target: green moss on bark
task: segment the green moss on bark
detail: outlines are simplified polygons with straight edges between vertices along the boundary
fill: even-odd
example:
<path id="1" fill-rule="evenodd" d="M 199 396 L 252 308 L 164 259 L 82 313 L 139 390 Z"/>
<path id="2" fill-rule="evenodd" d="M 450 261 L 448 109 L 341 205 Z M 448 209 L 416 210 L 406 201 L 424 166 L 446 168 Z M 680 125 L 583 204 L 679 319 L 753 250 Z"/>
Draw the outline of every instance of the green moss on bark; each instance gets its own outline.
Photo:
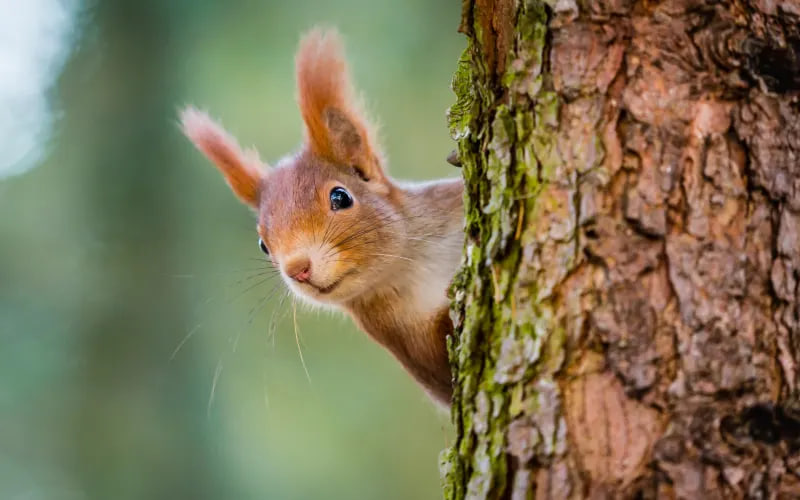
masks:
<path id="1" fill-rule="evenodd" d="M 524 240 L 534 237 L 528 232 L 543 187 L 551 180 L 559 164 L 554 131 L 558 124 L 558 101 L 545 70 L 547 16 L 543 2 L 520 2 L 514 18 L 514 38 L 509 53 L 497 55 L 506 58 L 505 73 L 496 77 L 487 66 L 485 42 L 480 19 L 488 14 L 475 4 L 468 16 L 476 21 L 468 33 L 469 41 L 452 82 L 457 101 L 448 114 L 452 136 L 457 141 L 465 178 L 465 196 L 467 240 L 463 264 L 453 284 L 453 317 L 457 333 L 450 343 L 450 356 L 456 383 L 452 412 L 458 440 L 440 456 L 445 498 L 493 498 L 509 488 L 506 434 L 510 419 L 523 413 L 532 413 L 550 404 L 550 393 L 557 393 L 551 378 L 538 381 L 546 397 L 542 398 L 522 385 L 547 358 L 558 358 L 563 335 L 549 329 L 548 318 L 553 316 L 546 301 L 515 296 Z M 563 427 L 556 412 L 546 427 L 542 448 L 547 452 L 555 450 L 563 439 Z M 514 305 L 522 302 L 536 305 L 520 311 Z"/>
<path id="2" fill-rule="evenodd" d="M 466 246 L 463 263 L 452 288 L 455 335 L 448 345 L 455 379 L 453 417 L 458 438 L 440 456 L 446 498 L 529 498 L 618 497 L 740 498 L 755 494 L 800 499 L 797 446 L 783 436 L 752 446 L 752 414 L 767 422 L 779 415 L 796 414 L 798 387 L 798 303 L 796 243 L 800 218 L 795 169 L 800 119 L 793 94 L 782 95 L 742 78 L 742 62 L 778 41 L 795 39 L 798 16 L 754 1 L 735 4 L 705 1 L 686 9 L 671 3 L 581 3 L 546 0 L 465 0 L 461 29 L 469 40 L 454 80 L 457 103 L 450 113 L 451 129 L 458 143 L 465 179 Z"/>

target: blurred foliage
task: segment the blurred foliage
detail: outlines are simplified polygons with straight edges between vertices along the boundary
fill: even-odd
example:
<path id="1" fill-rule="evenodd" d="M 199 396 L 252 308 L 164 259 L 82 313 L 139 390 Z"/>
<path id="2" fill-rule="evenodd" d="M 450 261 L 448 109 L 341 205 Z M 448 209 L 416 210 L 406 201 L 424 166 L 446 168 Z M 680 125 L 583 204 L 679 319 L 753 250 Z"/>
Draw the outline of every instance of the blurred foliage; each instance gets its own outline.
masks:
<path id="1" fill-rule="evenodd" d="M 450 424 L 392 358 L 340 315 L 297 307 L 298 331 L 311 381 L 307 379 L 296 348 L 292 299 L 256 274 L 261 263 L 252 216 L 229 192 L 221 178 L 178 132 L 175 110 L 187 102 L 209 109 L 247 145 L 254 144 L 270 162 L 298 147 L 302 128 L 294 100 L 293 53 L 300 33 L 316 24 L 336 26 L 343 33 L 357 86 L 380 121 L 393 176 L 418 180 L 459 174 L 443 161 L 452 148 L 443 113 L 453 99 L 448 86 L 463 41 L 457 33 L 459 2 L 282 1 L 115 0 L 85 6 L 80 15 L 81 35 L 55 90 L 61 113 L 56 138 L 42 164 L 24 175 L 0 182 L 0 498 L 19 499 L 337 499 L 415 499 L 440 498 L 436 455 L 446 444 Z"/>

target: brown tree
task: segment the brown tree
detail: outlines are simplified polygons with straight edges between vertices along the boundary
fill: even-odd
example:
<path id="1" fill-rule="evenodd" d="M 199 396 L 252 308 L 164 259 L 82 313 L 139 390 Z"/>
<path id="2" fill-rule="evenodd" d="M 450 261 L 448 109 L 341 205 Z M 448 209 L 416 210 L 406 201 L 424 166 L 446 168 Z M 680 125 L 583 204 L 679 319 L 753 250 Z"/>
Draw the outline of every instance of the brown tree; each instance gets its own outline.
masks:
<path id="1" fill-rule="evenodd" d="M 453 81 L 458 100 L 449 115 L 466 181 L 467 241 L 463 266 L 453 286 L 456 335 L 450 347 L 456 386 L 453 408 L 457 442 L 442 454 L 446 498 L 800 498 L 800 75 L 800 0 L 684 1 L 464 0 L 461 29 L 469 41 Z"/>

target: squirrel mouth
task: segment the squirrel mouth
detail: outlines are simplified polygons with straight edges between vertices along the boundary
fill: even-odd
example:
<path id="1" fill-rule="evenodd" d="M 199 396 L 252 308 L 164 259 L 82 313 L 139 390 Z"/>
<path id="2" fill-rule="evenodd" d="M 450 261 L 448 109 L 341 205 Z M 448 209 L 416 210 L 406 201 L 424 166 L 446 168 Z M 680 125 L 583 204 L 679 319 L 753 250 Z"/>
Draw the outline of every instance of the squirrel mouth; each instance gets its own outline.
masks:
<path id="1" fill-rule="evenodd" d="M 332 283 L 324 287 L 321 287 L 310 282 L 307 283 L 319 293 L 322 294 L 328 294 L 338 287 L 345 278 L 350 275 L 355 273 L 355 270 L 350 270 L 342 275 Z"/>

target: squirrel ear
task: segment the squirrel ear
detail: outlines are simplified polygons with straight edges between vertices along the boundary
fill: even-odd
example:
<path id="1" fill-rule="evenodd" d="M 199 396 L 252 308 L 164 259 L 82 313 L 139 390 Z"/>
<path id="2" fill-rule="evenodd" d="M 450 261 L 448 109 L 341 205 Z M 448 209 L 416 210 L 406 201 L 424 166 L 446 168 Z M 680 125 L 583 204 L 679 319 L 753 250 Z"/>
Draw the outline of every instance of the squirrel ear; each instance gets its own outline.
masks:
<path id="1" fill-rule="evenodd" d="M 363 177 L 368 180 L 387 181 L 381 165 L 381 155 L 375 144 L 371 127 L 354 99 L 340 38 L 337 32 L 314 29 L 302 38 L 296 57 L 296 72 L 298 91 L 298 102 L 306 130 L 306 138 L 311 152 L 337 164 L 356 168 Z"/>
<path id="2" fill-rule="evenodd" d="M 233 137 L 205 113 L 191 107 L 186 107 L 180 114 L 182 129 L 185 135 L 193 142 L 195 146 L 209 158 L 223 174 L 227 182 L 235 194 L 245 203 L 254 208 L 258 208 L 262 180 L 264 176 L 263 164 L 255 151 L 243 151 Z"/>

